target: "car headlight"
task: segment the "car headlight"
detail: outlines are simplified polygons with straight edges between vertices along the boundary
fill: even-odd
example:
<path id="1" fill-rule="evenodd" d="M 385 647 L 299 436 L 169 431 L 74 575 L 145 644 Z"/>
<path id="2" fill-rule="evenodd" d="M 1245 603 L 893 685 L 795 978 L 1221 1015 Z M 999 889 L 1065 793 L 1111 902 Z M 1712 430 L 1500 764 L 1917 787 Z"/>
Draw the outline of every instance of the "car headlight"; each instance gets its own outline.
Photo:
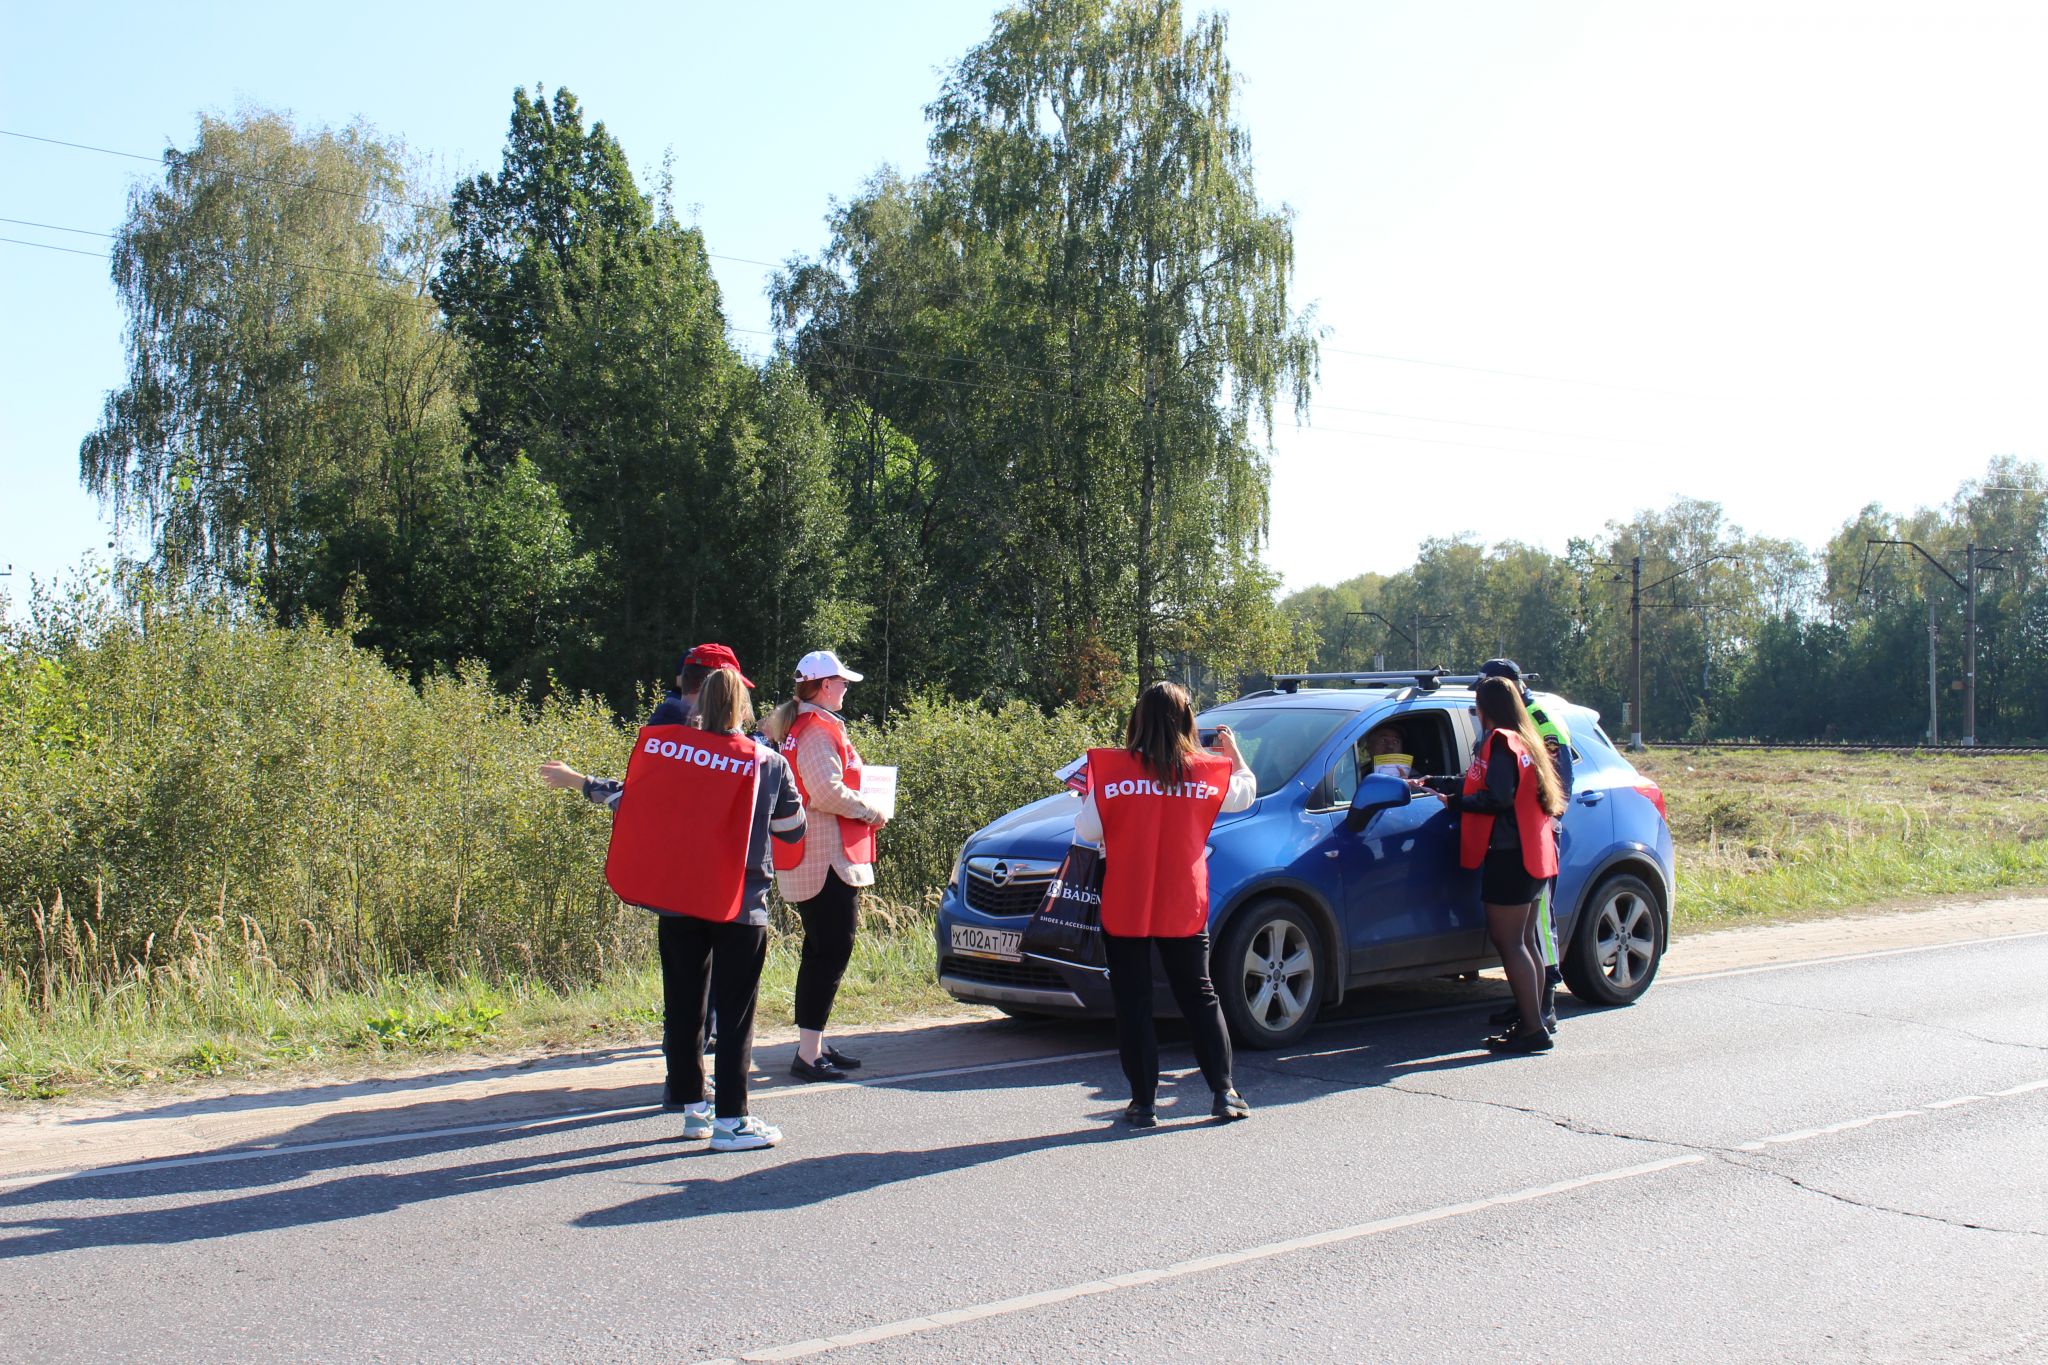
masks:
<path id="1" fill-rule="evenodd" d="M 954 889 L 958 888 L 965 857 L 965 847 L 964 843 L 953 864 L 947 880 L 947 886 Z"/>

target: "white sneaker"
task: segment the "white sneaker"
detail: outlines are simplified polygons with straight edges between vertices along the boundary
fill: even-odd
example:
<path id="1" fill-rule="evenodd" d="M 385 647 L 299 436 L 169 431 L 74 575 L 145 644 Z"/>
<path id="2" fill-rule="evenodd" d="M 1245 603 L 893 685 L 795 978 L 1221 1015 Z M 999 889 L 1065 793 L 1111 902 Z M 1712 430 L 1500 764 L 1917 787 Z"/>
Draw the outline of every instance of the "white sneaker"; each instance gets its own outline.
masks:
<path id="1" fill-rule="evenodd" d="M 687 1140 L 707 1139 L 713 1135 L 714 1123 L 710 1102 L 701 1102 L 686 1107 L 683 1112 L 682 1139 Z"/>
<path id="2" fill-rule="evenodd" d="M 738 1151 L 774 1147 L 783 1139 L 781 1131 L 753 1116 L 746 1116 L 738 1119 L 716 1118 L 710 1137 L 710 1149 L 716 1151 Z"/>

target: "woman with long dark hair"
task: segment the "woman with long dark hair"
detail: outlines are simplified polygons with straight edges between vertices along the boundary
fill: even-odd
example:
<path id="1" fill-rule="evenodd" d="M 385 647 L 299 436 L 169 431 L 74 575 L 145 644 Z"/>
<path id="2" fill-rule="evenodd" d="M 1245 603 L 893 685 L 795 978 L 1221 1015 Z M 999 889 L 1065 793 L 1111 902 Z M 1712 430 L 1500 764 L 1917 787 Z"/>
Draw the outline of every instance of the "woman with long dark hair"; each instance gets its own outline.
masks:
<path id="1" fill-rule="evenodd" d="M 743 736 L 754 717 L 744 680 L 735 667 L 708 667 L 693 705 L 689 724 L 657 721 L 639 731 L 626 779 L 587 779 L 561 762 L 543 766 L 542 780 L 555 787 L 577 788 L 616 813 L 606 868 L 607 879 L 622 898 L 655 912 L 664 988 L 664 1049 L 670 1066 L 664 1104 L 682 1109 L 684 1139 L 708 1138 L 713 1150 L 732 1151 L 776 1146 L 783 1135 L 748 1112 L 748 1082 L 759 979 L 765 962 L 773 847 L 801 839 L 807 818 L 788 766 L 779 754 Z M 704 1071 L 703 1039 L 712 1003 L 717 1011 L 715 1108 Z"/>
<path id="2" fill-rule="evenodd" d="M 1217 753 L 1200 748 L 1190 696 L 1171 681 L 1146 687 L 1128 719 L 1124 747 L 1089 750 L 1089 788 L 1074 830 L 1078 840 L 1101 843 L 1104 853 L 1101 923 L 1116 1017 L 1121 1062 L 1132 1092 L 1123 1118 L 1133 1127 L 1154 1128 L 1159 1066 L 1153 1010 L 1154 954 L 1191 1034 L 1197 1059 L 1213 1095 L 1212 1116 L 1227 1121 L 1249 1117 L 1250 1109 L 1233 1085 L 1231 1049 L 1217 993 L 1210 978 L 1206 852 L 1208 836 L 1217 814 L 1245 809 L 1257 798 L 1256 781 L 1227 726 L 1219 728 Z"/>
<path id="3" fill-rule="evenodd" d="M 1521 1014 L 1513 1028 L 1484 1040 L 1492 1050 L 1529 1053 L 1548 1051 L 1555 1046 L 1540 1009 L 1544 964 L 1531 948 L 1533 916 L 1545 882 L 1557 872 L 1554 821 L 1566 808 L 1562 785 L 1517 687 L 1501 676 L 1482 678 L 1474 692 L 1483 732 L 1471 766 L 1464 775 L 1421 779 L 1417 784 L 1442 797 L 1460 813 L 1460 865 L 1481 871 L 1481 898 L 1490 937 L 1500 957 Z"/>

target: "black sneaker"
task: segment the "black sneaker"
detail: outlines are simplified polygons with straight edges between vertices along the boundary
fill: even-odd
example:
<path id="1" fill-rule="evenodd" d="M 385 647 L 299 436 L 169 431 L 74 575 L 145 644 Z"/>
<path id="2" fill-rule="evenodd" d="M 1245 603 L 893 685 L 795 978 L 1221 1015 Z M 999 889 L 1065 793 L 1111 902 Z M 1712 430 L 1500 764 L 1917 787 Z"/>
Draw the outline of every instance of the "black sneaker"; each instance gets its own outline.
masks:
<path id="1" fill-rule="evenodd" d="M 1128 1104 L 1122 1115 L 1123 1120 L 1127 1127 L 1142 1129 L 1157 1128 L 1156 1110 L 1152 1104 L 1144 1104 L 1134 1100 Z"/>
<path id="2" fill-rule="evenodd" d="M 1216 1091 L 1211 1116 L 1224 1121 L 1242 1120 L 1249 1117 L 1251 1112 L 1248 1104 L 1234 1088 Z"/>
<path id="3" fill-rule="evenodd" d="M 790 1075 L 805 1082 L 822 1082 L 843 1081 L 847 1079 L 847 1073 L 822 1054 L 818 1062 L 806 1062 L 800 1056 L 793 1058 L 790 1069 Z"/>
<path id="4" fill-rule="evenodd" d="M 1530 1054 L 1547 1052 L 1555 1048 L 1554 1040 L 1546 1030 L 1517 1027 L 1511 1031 L 1486 1038 L 1483 1044 L 1490 1050 L 1497 1052 Z"/>
<path id="5" fill-rule="evenodd" d="M 845 1071 L 859 1070 L 862 1065 L 861 1060 L 844 1053 L 832 1045 L 826 1044 L 822 1050 L 822 1058 Z"/>

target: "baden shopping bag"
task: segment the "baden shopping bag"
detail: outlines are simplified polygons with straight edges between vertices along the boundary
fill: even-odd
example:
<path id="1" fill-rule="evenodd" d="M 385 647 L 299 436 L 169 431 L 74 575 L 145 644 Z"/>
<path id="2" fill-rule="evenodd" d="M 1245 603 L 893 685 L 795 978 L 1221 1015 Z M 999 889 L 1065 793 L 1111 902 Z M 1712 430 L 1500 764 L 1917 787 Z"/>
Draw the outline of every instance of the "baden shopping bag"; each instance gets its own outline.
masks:
<path id="1" fill-rule="evenodd" d="M 1023 954 L 1088 966 L 1105 966 L 1100 929 L 1101 892 L 1104 866 L 1101 850 L 1089 844 L 1071 844 L 1057 876 L 1052 880 L 1039 907 L 1023 931 L 1019 949 Z"/>

